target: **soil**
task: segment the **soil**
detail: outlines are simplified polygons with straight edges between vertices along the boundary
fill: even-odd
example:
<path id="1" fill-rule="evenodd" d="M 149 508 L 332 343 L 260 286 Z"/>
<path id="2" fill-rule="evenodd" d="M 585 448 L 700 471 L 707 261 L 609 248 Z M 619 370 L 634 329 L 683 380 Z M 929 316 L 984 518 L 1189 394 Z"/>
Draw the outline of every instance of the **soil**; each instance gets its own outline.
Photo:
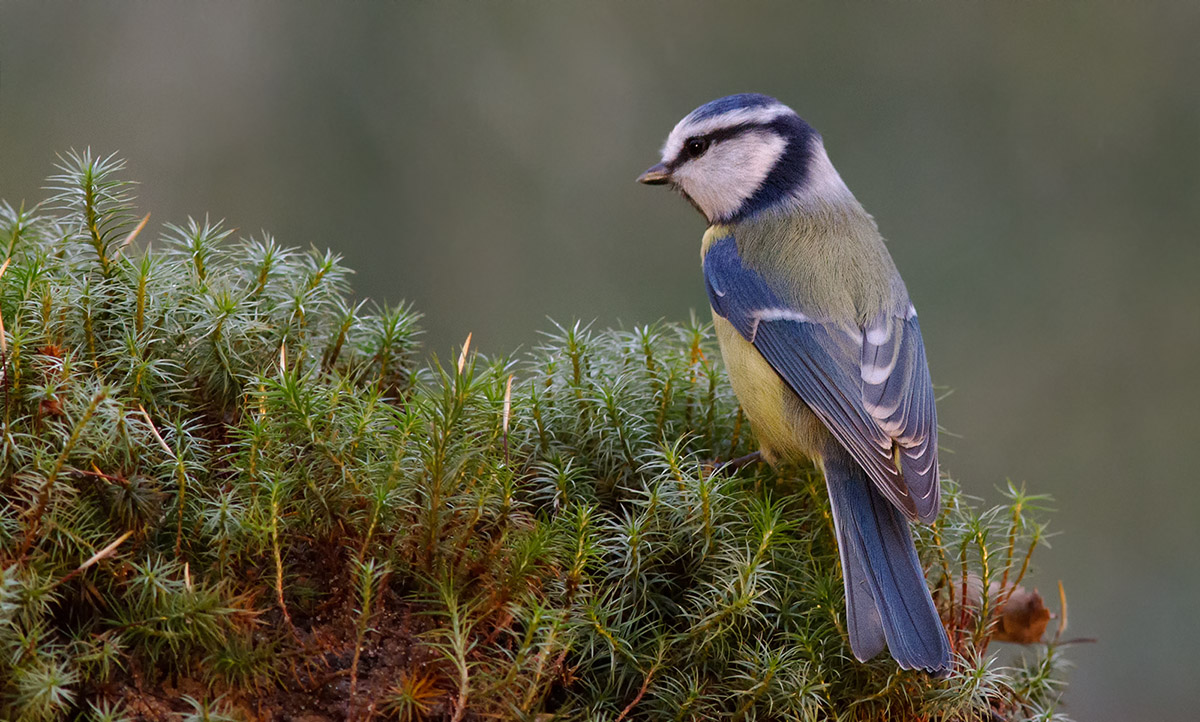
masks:
<path id="1" fill-rule="evenodd" d="M 108 684 L 90 690 L 83 702 L 120 702 L 128 718 L 139 722 L 207 719 L 196 707 L 201 699 L 209 703 L 213 719 L 231 719 L 258 722 L 332 722 L 344 720 L 396 719 L 397 711 L 388 707 L 397 685 L 405 677 L 438 681 L 428 685 L 423 719 L 448 719 L 451 703 L 450 668 L 440 653 L 423 643 L 421 635 L 431 627 L 430 621 L 403 597 L 406 591 L 386 587 L 378 601 L 360 651 L 358 663 L 354 668 L 358 616 L 353 597 L 344 578 L 345 562 L 326 564 L 313 557 L 311 577 L 288 580 L 289 589 L 315 587 L 319 580 L 337 580 L 321 591 L 322 602 L 307 610 L 301 603 L 289 602 L 290 625 L 276 606 L 258 615 L 252 635 L 256 643 L 274 644 L 278 652 L 263 666 L 272 676 L 237 688 L 224 681 L 142 668 L 133 663 Z M 336 575 L 334 565 L 344 571 Z"/>

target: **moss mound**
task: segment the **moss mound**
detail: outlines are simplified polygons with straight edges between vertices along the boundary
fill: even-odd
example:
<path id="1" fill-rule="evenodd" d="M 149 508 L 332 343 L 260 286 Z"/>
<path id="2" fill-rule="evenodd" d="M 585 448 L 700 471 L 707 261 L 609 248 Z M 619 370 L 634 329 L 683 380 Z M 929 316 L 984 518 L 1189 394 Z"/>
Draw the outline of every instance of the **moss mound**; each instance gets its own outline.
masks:
<path id="1" fill-rule="evenodd" d="M 713 473 L 712 462 L 748 452 L 754 447 L 703 323 L 659 324 L 622 331 L 563 325 L 522 357 L 489 357 L 464 348 L 461 357 L 418 367 L 418 315 L 407 307 L 373 307 L 350 301 L 347 272 L 333 254 L 285 248 L 268 237 L 235 240 L 218 224 L 189 220 L 147 243 L 116 160 L 83 153 L 63 158 L 51 200 L 30 210 L 0 204 L 2 383 L 0 387 L 0 717 L 7 719 L 563 719 L 1053 719 L 1062 689 L 1059 637 L 1022 648 L 1022 662 L 1006 667 L 988 643 L 1039 639 L 1046 620 L 1039 598 L 1016 588 L 1045 532 L 1034 514 L 1041 500 L 1010 488 L 1005 504 L 981 511 L 946 481 L 945 511 L 935 526 L 914 528 L 959 664 L 946 681 L 900 670 L 884 655 L 864 665 L 851 658 L 844 633 L 842 584 L 822 479 L 810 468 Z"/>

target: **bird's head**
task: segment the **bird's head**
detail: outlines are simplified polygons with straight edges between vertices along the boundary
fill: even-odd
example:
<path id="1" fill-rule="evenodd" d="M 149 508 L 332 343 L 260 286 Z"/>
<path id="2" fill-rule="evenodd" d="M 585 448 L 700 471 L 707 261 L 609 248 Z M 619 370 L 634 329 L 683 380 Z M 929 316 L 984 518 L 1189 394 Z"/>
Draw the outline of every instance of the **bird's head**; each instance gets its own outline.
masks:
<path id="1" fill-rule="evenodd" d="M 792 110 L 772 97 L 759 94 L 737 94 L 711 101 L 692 111 L 674 127 L 662 149 L 662 160 L 639 177 L 639 182 L 652 185 L 669 184 L 677 189 L 712 223 L 726 223 L 741 220 L 767 209 L 783 207 L 809 193 L 841 193 L 845 188 L 825 153 L 820 135 Z"/>

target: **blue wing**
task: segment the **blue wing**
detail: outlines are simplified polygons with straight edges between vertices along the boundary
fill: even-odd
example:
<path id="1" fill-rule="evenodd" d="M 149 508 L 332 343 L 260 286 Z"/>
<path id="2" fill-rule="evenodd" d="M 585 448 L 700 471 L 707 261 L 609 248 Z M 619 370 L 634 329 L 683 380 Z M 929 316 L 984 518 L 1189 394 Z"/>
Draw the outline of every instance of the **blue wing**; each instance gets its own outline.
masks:
<path id="1" fill-rule="evenodd" d="M 743 265 L 732 235 L 715 241 L 703 260 L 708 294 L 713 310 L 728 321 L 758 350 L 780 376 L 812 410 L 857 463 L 861 465 L 883 495 L 910 518 L 930 521 L 937 516 L 940 498 L 936 455 L 937 433 L 934 399 L 919 326 L 911 305 L 880 314 L 861 327 L 811 317 L 784 302 L 761 275 Z"/>

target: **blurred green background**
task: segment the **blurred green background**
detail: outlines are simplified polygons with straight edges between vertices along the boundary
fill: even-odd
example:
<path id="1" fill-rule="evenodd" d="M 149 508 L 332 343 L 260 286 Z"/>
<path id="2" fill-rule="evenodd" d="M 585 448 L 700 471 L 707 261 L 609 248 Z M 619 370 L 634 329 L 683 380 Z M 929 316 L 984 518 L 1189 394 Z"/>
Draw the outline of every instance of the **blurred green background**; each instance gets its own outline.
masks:
<path id="1" fill-rule="evenodd" d="M 266 229 L 286 244 L 332 247 L 357 271 L 356 291 L 381 300 L 412 300 L 426 315 L 428 348 L 444 355 L 471 330 L 477 348 L 498 354 L 535 343 L 549 317 L 628 325 L 707 311 L 697 262 L 702 220 L 678 197 L 634 184 L 677 119 L 703 101 L 732 92 L 761 91 L 784 99 L 819 129 L 846 182 L 879 221 L 919 309 L 935 382 L 955 389 L 939 406 L 946 436 L 943 466 L 971 492 L 994 502 L 1006 477 L 1056 495 L 1054 550 L 1041 557 L 1033 581 L 1050 599 L 1061 578 L 1071 599 L 1070 633 L 1100 640 L 1077 648 L 1067 713 L 1079 720 L 1195 720 L 1199 705 L 1200 493 L 1196 470 L 1200 328 L 1200 3 L 793 4 L 609 3 L 23 3 L 0 4 L 0 199 L 39 201 L 56 153 L 73 148 L 122 153 L 153 227 L 210 213 L 246 235 Z"/>

